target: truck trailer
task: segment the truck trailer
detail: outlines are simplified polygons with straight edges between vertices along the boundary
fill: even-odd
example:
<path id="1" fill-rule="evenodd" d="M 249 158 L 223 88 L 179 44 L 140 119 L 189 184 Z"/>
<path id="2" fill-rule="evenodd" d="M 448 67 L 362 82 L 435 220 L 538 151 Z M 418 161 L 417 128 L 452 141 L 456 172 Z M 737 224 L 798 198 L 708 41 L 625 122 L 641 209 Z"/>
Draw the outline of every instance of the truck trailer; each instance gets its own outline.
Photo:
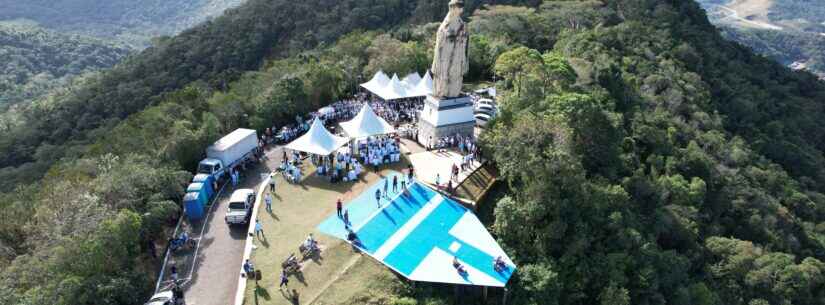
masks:
<path id="1" fill-rule="evenodd" d="M 256 130 L 246 129 L 238 129 L 225 136 L 206 149 L 206 158 L 201 161 L 198 166 L 198 173 L 211 176 L 214 180 L 219 181 L 226 177 L 230 169 L 245 162 L 252 161 L 255 157 L 255 150 L 257 149 L 258 141 Z"/>

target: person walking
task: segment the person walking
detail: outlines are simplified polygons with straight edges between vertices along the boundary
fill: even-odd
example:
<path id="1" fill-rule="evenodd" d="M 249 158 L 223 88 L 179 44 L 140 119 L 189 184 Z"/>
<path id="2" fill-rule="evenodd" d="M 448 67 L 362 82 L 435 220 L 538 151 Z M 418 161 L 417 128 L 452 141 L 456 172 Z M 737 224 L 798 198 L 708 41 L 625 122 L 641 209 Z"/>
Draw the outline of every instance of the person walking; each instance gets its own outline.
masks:
<path id="1" fill-rule="evenodd" d="M 384 179 L 383 194 L 384 197 L 388 199 L 389 199 L 388 188 L 389 190 L 389 179 Z"/>
<path id="2" fill-rule="evenodd" d="M 345 228 L 349 228 L 350 225 L 349 218 L 348 210 L 344 210 L 343 215 L 343 219 L 345 226 Z"/>
<path id="3" fill-rule="evenodd" d="M 170 278 L 171 278 L 173 282 L 177 282 L 178 278 L 178 273 L 177 268 L 175 264 L 173 264 L 170 269 Z"/>
<path id="4" fill-rule="evenodd" d="M 412 181 L 412 180 L 414 177 L 414 168 L 411 163 L 409 166 L 408 164 L 408 180 Z"/>
<path id="5" fill-rule="evenodd" d="M 283 287 L 287 287 L 288 290 L 288 282 L 289 282 L 286 270 L 282 270 L 282 272 L 280 276 L 280 280 L 279 289 L 282 289 Z"/>
<path id="6" fill-rule="evenodd" d="M 270 193 L 265 194 L 265 198 L 266 210 L 271 213 L 272 211 L 272 198 Z"/>
<path id="7" fill-rule="evenodd" d="M 398 176 L 393 176 L 392 188 L 394 193 L 395 193 L 399 190 L 397 190 L 398 184 Z"/>
<path id="8" fill-rule="evenodd" d="M 457 165 L 455 164 L 453 164 L 452 169 L 451 167 L 452 171 L 451 173 L 452 175 L 450 180 L 457 180 L 458 176 L 459 169 Z"/>
<path id="9" fill-rule="evenodd" d="M 260 220 L 256 220 L 255 229 L 255 233 L 257 237 L 260 237 L 262 234 L 265 238 L 265 236 L 262 225 L 260 222 Z"/>
<path id="10" fill-rule="evenodd" d="M 274 171 L 270 174 L 270 179 L 269 184 L 270 188 L 270 192 L 274 193 L 275 192 L 276 180 L 275 182 L 276 174 Z"/>
<path id="11" fill-rule="evenodd" d="M 380 201 L 381 197 L 381 191 L 380 189 L 376 189 L 375 196 L 379 209 L 381 205 Z"/>
<path id="12" fill-rule="evenodd" d="M 435 183 L 436 187 L 440 186 L 440 175 L 438 172 L 435 179 Z"/>
<path id="13" fill-rule="evenodd" d="M 338 217 L 342 217 L 342 200 L 339 198 L 336 203 L 336 205 L 337 213 Z"/>

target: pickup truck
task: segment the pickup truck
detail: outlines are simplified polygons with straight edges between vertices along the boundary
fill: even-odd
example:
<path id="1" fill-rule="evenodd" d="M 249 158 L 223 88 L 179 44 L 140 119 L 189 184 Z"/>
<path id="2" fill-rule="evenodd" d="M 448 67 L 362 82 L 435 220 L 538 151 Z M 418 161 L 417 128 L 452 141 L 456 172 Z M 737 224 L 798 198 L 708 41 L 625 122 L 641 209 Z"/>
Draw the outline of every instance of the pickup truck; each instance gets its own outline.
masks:
<path id="1" fill-rule="evenodd" d="M 252 189 L 238 189 L 232 193 L 227 209 L 225 220 L 228 225 L 240 225 L 247 224 L 251 216 L 253 206 L 255 202 L 256 195 Z"/>
<path id="2" fill-rule="evenodd" d="M 215 181 L 219 181 L 228 176 L 228 172 L 233 167 L 245 163 L 254 159 L 258 143 L 257 134 L 255 130 L 247 129 L 238 129 L 225 136 L 206 149 L 206 158 L 199 162 L 198 167 L 198 174 L 205 174 L 211 176 Z"/>

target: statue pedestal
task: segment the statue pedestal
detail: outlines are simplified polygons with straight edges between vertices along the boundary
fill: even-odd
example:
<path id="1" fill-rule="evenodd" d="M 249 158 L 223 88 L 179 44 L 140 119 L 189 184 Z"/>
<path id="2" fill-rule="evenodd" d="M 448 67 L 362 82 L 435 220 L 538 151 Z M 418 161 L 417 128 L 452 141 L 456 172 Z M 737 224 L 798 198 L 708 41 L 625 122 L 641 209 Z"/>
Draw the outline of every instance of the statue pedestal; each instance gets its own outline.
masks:
<path id="1" fill-rule="evenodd" d="M 440 138 L 459 134 L 465 137 L 474 135 L 475 120 L 473 104 L 470 97 L 464 96 L 453 98 L 439 98 L 428 95 L 419 119 L 418 128 L 418 142 L 424 146 L 430 148 L 434 146 Z"/>

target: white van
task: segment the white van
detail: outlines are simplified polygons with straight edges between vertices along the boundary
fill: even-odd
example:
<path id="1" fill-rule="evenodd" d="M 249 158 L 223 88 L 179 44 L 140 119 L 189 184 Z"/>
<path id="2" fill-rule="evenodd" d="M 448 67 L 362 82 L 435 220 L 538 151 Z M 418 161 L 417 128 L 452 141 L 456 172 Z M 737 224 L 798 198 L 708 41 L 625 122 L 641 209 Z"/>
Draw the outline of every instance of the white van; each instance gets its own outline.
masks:
<path id="1" fill-rule="evenodd" d="M 482 113 L 476 113 L 475 115 L 476 125 L 481 127 L 485 127 L 489 122 L 492 118 L 490 115 Z"/>

